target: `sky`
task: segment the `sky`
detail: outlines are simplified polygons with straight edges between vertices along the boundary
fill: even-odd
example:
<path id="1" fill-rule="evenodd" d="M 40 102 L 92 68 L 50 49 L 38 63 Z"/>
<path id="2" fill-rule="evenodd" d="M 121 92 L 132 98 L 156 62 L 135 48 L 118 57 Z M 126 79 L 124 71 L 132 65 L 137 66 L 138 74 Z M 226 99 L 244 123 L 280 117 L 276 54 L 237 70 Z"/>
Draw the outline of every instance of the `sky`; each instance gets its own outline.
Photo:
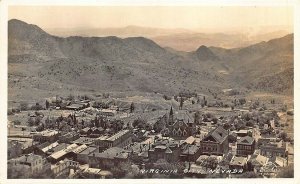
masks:
<path id="1" fill-rule="evenodd" d="M 164 28 L 170 29 L 175 28 L 183 28 L 196 31 L 203 30 L 215 30 L 215 32 L 222 32 L 222 30 L 229 30 L 244 31 L 249 29 L 253 29 L 267 27 L 287 27 L 292 30 L 293 24 L 293 8 L 286 6 L 271 6 L 267 7 L 243 6 L 194 6 L 127 6 L 120 7 L 110 6 L 36 6 L 10 6 L 8 12 L 9 19 L 18 19 L 28 23 L 35 24 L 44 29 L 65 28 L 96 28 L 119 27 L 125 27 L 131 25 L 147 27 Z"/>

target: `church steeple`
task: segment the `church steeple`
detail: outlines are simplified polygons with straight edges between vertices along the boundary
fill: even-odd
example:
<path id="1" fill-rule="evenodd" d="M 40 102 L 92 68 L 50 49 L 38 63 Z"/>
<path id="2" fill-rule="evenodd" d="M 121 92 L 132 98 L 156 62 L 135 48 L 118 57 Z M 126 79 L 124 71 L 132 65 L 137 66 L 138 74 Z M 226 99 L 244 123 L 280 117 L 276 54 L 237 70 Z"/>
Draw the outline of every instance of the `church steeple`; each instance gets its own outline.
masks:
<path id="1" fill-rule="evenodd" d="M 169 115 L 172 116 L 173 116 L 173 112 L 172 105 L 170 111 Z"/>
<path id="2" fill-rule="evenodd" d="M 172 105 L 170 110 L 169 117 L 169 125 L 172 125 L 173 123 L 173 114 L 174 116 Z"/>

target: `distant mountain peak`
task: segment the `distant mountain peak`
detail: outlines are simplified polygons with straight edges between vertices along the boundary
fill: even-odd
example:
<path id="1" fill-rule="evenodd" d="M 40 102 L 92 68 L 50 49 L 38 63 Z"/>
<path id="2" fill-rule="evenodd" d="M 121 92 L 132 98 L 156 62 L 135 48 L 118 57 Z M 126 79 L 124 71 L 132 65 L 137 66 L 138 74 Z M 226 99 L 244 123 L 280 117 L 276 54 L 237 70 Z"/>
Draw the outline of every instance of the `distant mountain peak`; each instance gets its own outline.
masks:
<path id="1" fill-rule="evenodd" d="M 15 34 L 21 36 L 25 36 L 26 38 L 26 35 L 33 36 L 38 36 L 50 35 L 47 33 L 42 29 L 38 26 L 33 24 L 29 24 L 23 21 L 16 19 L 12 19 L 8 21 L 8 28 L 9 34 Z"/>
<path id="2" fill-rule="evenodd" d="M 198 59 L 203 61 L 210 60 L 218 60 L 218 58 L 207 46 L 203 45 L 202 45 L 196 50 L 196 54 Z"/>

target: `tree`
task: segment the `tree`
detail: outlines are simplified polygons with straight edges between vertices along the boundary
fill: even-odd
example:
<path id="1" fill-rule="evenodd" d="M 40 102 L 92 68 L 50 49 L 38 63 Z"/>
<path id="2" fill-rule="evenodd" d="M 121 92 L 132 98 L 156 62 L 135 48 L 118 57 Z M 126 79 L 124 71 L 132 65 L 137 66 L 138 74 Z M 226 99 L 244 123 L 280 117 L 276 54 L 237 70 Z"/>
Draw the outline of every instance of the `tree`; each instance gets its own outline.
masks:
<path id="1" fill-rule="evenodd" d="M 181 97 L 180 100 L 180 109 L 182 109 L 184 100 L 183 101 L 183 97 Z"/>
<path id="2" fill-rule="evenodd" d="M 198 110 L 196 113 L 195 111 L 194 118 L 194 122 L 195 124 L 199 124 L 200 122 L 201 114 Z"/>
<path id="3" fill-rule="evenodd" d="M 45 103 L 46 109 L 49 109 L 49 101 L 47 99 Z"/>
<path id="4" fill-rule="evenodd" d="M 95 127 L 97 127 L 97 129 L 100 125 L 100 124 L 99 120 L 96 116 L 94 122 L 95 120 Z"/>
<path id="5" fill-rule="evenodd" d="M 246 103 L 246 99 L 245 98 L 241 98 L 240 100 L 239 98 L 239 103 L 240 105 L 244 105 Z"/>
<path id="6" fill-rule="evenodd" d="M 41 123 L 41 117 L 37 116 L 35 119 L 35 123 L 34 121 L 36 127 L 37 126 Z"/>
<path id="7" fill-rule="evenodd" d="M 144 128 L 146 124 L 146 121 L 142 119 L 138 118 L 139 119 L 134 120 L 132 124 L 132 125 L 135 129 L 136 127 L 140 128 Z"/>
<path id="8" fill-rule="evenodd" d="M 163 95 L 163 98 L 166 100 L 171 100 L 171 97 L 167 96 L 168 95 Z"/>
<path id="9" fill-rule="evenodd" d="M 130 113 L 134 113 L 133 112 L 135 108 L 133 101 L 130 106 Z"/>
<path id="10" fill-rule="evenodd" d="M 38 103 L 37 103 L 31 107 L 31 110 L 42 110 L 43 109 L 42 105 L 41 105 Z"/>
<path id="11" fill-rule="evenodd" d="M 31 117 L 30 117 L 27 122 L 29 126 L 34 126 L 34 119 Z"/>
<path id="12" fill-rule="evenodd" d="M 282 132 L 279 134 L 279 138 L 280 138 L 285 141 L 287 138 L 287 133 L 286 132 Z"/>

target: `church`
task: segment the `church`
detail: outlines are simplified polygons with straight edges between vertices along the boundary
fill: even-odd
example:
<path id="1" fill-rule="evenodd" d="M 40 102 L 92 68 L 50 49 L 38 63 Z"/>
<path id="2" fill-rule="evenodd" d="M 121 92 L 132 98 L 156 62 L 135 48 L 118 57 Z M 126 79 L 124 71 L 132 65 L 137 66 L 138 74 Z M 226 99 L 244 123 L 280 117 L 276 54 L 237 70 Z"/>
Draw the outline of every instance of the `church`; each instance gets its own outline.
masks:
<path id="1" fill-rule="evenodd" d="M 195 131 L 196 131 L 196 127 L 194 122 L 194 118 L 186 111 L 179 111 L 174 113 L 173 110 L 173 108 L 171 107 L 168 118 L 168 120 L 166 123 L 164 131 L 163 130 L 163 135 L 175 138 L 186 138 L 190 136 L 194 135 Z"/>

